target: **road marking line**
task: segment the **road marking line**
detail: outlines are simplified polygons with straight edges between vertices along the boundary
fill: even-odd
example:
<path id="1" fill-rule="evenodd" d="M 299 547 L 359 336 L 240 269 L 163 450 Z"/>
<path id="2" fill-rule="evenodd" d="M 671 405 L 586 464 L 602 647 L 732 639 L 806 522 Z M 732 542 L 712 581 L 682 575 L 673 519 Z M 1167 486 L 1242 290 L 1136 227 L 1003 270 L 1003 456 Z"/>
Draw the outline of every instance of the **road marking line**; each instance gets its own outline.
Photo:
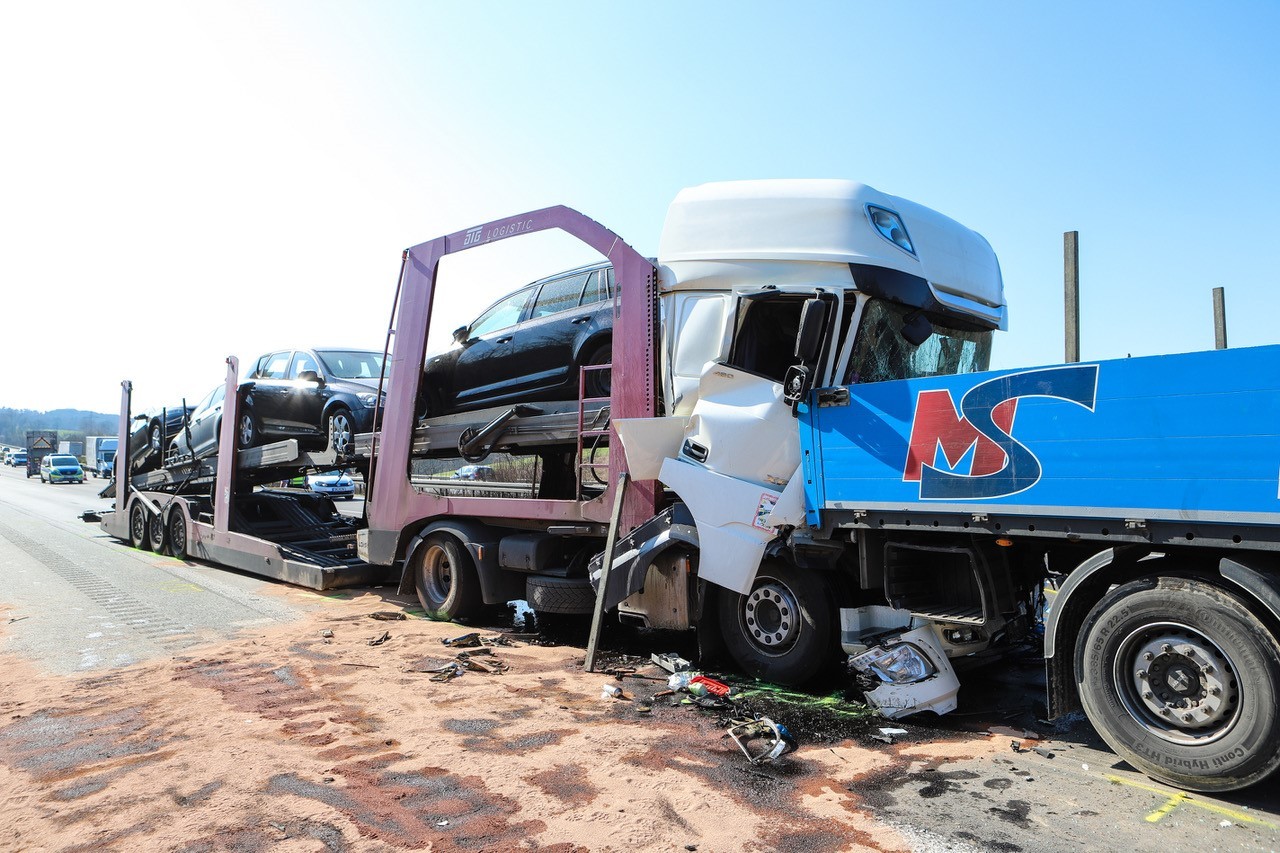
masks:
<path id="1" fill-rule="evenodd" d="M 1149 814 L 1145 818 L 1146 822 L 1155 823 L 1161 820 L 1177 808 L 1177 806 L 1189 797 L 1185 792 L 1179 792 L 1169 798 L 1167 802 L 1162 806 Z"/>
<path id="2" fill-rule="evenodd" d="M 1237 822 L 1251 824 L 1273 830 L 1280 830 L 1280 825 L 1253 816 L 1244 812 L 1200 800 L 1184 792 L 1173 792 L 1113 775 L 1106 775 L 1105 778 L 1112 783 L 1125 785 L 1159 795 L 1170 796 L 1170 800 L 1164 806 L 1147 816 L 1146 821 L 1157 822 L 1170 812 L 1179 804 L 1183 803 L 1231 818 Z"/>

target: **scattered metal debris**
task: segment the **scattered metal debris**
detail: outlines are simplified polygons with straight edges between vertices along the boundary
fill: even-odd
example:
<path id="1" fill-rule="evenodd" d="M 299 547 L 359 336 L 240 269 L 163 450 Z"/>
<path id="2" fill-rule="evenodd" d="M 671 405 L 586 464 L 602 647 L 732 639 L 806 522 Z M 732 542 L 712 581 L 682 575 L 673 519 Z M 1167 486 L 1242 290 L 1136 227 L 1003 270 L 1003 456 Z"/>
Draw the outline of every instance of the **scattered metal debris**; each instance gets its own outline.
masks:
<path id="1" fill-rule="evenodd" d="M 482 638 L 478 632 L 471 632 L 452 638 L 442 638 L 441 643 L 447 647 L 458 648 L 494 647 L 498 646 L 513 647 L 518 647 L 508 636 L 497 634 Z"/>
<path id="2" fill-rule="evenodd" d="M 798 749 L 798 744 L 785 727 L 776 723 L 767 717 L 756 717 L 751 720 L 733 720 L 725 735 L 733 739 L 752 765 L 771 763 L 780 757 Z"/>
<path id="3" fill-rule="evenodd" d="M 403 612 L 399 611 L 378 611 L 368 614 L 370 619 L 385 621 L 401 621 L 407 618 Z"/>
<path id="4" fill-rule="evenodd" d="M 30 618 L 29 616 L 20 616 L 18 617 L 12 617 L 8 620 L 8 624 L 11 624 Z"/>
<path id="5" fill-rule="evenodd" d="M 379 668 L 379 666 L 377 665 L 366 664 L 349 662 L 342 662 L 340 665 L 356 667 L 369 668 Z"/>
<path id="6" fill-rule="evenodd" d="M 672 674 L 692 669 L 693 664 L 676 653 L 652 653 L 651 658 L 652 662 Z"/>
<path id="7" fill-rule="evenodd" d="M 371 638 L 368 642 L 368 646 L 379 646 L 385 643 L 391 639 L 390 632 L 384 631 L 381 635 Z"/>

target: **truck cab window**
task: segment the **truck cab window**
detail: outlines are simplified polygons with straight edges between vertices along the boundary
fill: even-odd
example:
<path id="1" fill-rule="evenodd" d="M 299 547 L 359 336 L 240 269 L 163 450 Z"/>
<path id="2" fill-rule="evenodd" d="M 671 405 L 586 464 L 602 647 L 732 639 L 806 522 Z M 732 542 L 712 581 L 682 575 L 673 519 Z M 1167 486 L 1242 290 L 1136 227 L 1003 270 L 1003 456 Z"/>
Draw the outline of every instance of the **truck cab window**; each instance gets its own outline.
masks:
<path id="1" fill-rule="evenodd" d="M 918 346 L 913 346 L 901 334 L 902 327 L 915 308 L 881 299 L 872 299 L 867 302 L 858 331 L 849 367 L 842 384 L 851 384 L 984 371 L 988 369 L 992 334 L 990 330 L 972 330 L 949 327 L 943 321 L 933 320 L 934 333 Z"/>
<path id="2" fill-rule="evenodd" d="M 783 380 L 788 368 L 796 361 L 794 354 L 801 314 L 807 294 L 772 294 L 761 297 L 745 298 L 740 302 L 729 364 L 779 382 Z"/>

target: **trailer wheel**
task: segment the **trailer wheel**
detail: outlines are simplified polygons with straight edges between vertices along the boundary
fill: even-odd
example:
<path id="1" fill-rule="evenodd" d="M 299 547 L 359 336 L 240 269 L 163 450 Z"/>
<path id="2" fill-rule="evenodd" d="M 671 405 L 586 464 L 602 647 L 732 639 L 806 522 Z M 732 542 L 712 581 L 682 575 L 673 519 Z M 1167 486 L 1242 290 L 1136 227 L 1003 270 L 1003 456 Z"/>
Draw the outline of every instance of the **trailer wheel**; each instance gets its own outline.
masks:
<path id="1" fill-rule="evenodd" d="M 417 593 L 426 615 L 431 619 L 450 621 L 467 618 L 478 614 L 483 606 L 477 571 L 470 554 L 456 538 L 447 534 L 437 533 L 428 537 L 414 553 L 413 568 Z"/>
<path id="2" fill-rule="evenodd" d="M 130 544 L 135 548 L 141 550 L 150 550 L 149 523 L 149 513 L 141 500 L 135 502 L 130 510 L 129 521 Z"/>
<path id="3" fill-rule="evenodd" d="M 593 588 L 586 578 L 571 578 L 531 576 L 526 579 L 526 600 L 530 608 L 538 613 L 565 614 L 592 614 L 594 610 L 596 596 Z"/>
<path id="4" fill-rule="evenodd" d="M 256 419 L 251 409 L 240 413 L 236 431 L 237 443 L 238 448 L 243 449 L 253 448 L 258 442 L 259 431 Z"/>
<path id="5" fill-rule="evenodd" d="M 353 427 L 350 413 L 344 408 L 339 408 L 334 409 L 328 420 L 328 435 L 334 451 L 340 455 L 346 455 L 350 450 L 353 437 Z"/>
<path id="6" fill-rule="evenodd" d="M 174 508 L 169 512 L 168 529 L 170 551 L 173 556 L 182 559 L 188 556 L 187 545 L 187 533 L 186 520 L 183 513 L 180 509 Z"/>
<path id="7" fill-rule="evenodd" d="M 164 554 L 167 543 L 167 533 L 165 521 L 162 515 L 148 513 L 148 543 L 151 550 L 159 554 Z"/>
<path id="8" fill-rule="evenodd" d="M 1189 790 L 1207 792 L 1236 790 L 1263 780 L 1280 766 L 1280 642 L 1240 598 L 1208 582 L 1182 577 L 1143 578 L 1111 590 L 1087 615 L 1076 645 L 1076 672 L 1083 708 L 1103 739 L 1123 758 L 1148 776 Z"/>
<path id="9" fill-rule="evenodd" d="M 783 686 L 798 686 L 812 679 L 831 661 L 834 647 L 833 621 L 830 607 L 831 593 L 822 577 L 815 572 L 801 570 L 781 560 L 762 562 L 751 592 L 745 595 L 719 589 L 718 612 L 721 630 L 728 652 L 745 673 Z"/>

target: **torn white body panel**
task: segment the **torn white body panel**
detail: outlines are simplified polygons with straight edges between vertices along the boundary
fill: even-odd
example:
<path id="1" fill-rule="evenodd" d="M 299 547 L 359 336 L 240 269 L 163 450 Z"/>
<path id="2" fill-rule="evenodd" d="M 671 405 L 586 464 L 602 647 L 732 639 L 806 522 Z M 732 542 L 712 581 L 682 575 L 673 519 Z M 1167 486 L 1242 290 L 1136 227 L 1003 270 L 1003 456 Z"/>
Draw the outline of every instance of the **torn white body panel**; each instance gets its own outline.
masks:
<path id="1" fill-rule="evenodd" d="M 678 455 L 690 420 L 686 417 L 657 417 L 649 418 L 617 419 L 613 423 L 626 455 L 629 474 L 634 480 L 649 480 L 658 479 L 663 462 Z"/>
<path id="2" fill-rule="evenodd" d="M 782 402 L 782 384 L 741 369 L 718 363 L 709 367 L 702 377 L 698 401 L 689 420 L 684 455 L 689 456 L 690 446 L 703 456 L 693 460 L 710 470 L 733 478 L 778 490 L 784 487 L 800 463 L 799 432 L 789 406 Z"/>
<path id="3" fill-rule="evenodd" d="M 711 471 L 699 465 L 674 459 L 666 459 L 661 468 L 659 479 L 678 493 L 695 520 L 699 542 L 699 577 L 741 594 L 750 593 L 766 546 L 775 536 L 775 532 L 763 523 L 780 497 L 780 492 Z"/>

